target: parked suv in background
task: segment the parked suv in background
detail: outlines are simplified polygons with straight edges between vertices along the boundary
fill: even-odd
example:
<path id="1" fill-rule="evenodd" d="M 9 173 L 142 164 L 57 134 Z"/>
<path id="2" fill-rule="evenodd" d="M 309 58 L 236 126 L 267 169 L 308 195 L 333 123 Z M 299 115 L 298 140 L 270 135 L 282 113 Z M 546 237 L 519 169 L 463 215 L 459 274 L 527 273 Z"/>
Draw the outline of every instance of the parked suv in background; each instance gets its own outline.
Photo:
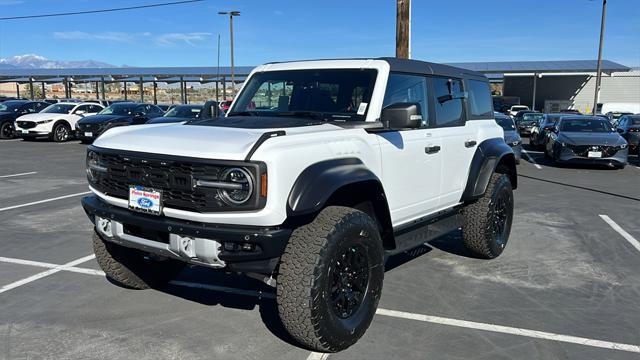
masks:
<path id="1" fill-rule="evenodd" d="M 101 105 L 96 103 L 64 103 L 60 102 L 49 106 L 38 113 L 25 115 L 18 118 L 16 122 L 17 135 L 25 139 L 31 139 L 41 137 L 47 137 L 53 141 L 58 142 L 67 141 L 72 137 L 74 129 L 78 120 L 85 116 L 94 115 L 105 108 Z"/>
<path id="2" fill-rule="evenodd" d="M 111 280 L 130 288 L 140 289 L 164 285 L 188 263 L 257 277 L 276 287 L 278 311 L 286 330 L 303 345 L 314 350 L 329 352 L 343 350 L 356 342 L 370 325 L 381 296 L 385 256 L 403 252 L 462 227 L 462 241 L 474 255 L 493 259 L 505 250 L 513 217 L 513 193 L 517 180 L 514 152 L 503 140 L 503 130 L 494 120 L 489 82 L 485 76 L 467 70 L 414 60 L 386 59 L 331 60 L 268 64 L 255 68 L 224 118 L 179 123 L 113 128 L 99 137 L 87 151 L 87 176 L 92 194 L 81 201 L 95 228 L 93 243 L 97 261 Z"/>
<path id="3" fill-rule="evenodd" d="M 14 137 L 15 133 L 15 120 L 19 117 L 26 114 L 39 112 L 50 105 L 48 103 L 41 101 L 17 100 L 8 100 L 0 103 L 0 139 L 9 139 Z"/>
<path id="4" fill-rule="evenodd" d="M 621 135 L 627 141 L 629 145 L 629 152 L 635 154 L 639 154 L 640 136 L 640 115 L 624 115 L 618 120 L 617 124 L 616 129 Z"/>
<path id="5" fill-rule="evenodd" d="M 86 117 L 77 122 L 76 127 L 77 135 L 83 143 L 89 143 L 99 136 L 105 131 L 111 128 L 116 127 L 130 125 L 137 125 L 146 123 L 149 119 L 162 116 L 164 113 L 160 108 L 155 105 L 151 104 L 127 102 L 117 102 L 105 108 L 96 115 Z"/>

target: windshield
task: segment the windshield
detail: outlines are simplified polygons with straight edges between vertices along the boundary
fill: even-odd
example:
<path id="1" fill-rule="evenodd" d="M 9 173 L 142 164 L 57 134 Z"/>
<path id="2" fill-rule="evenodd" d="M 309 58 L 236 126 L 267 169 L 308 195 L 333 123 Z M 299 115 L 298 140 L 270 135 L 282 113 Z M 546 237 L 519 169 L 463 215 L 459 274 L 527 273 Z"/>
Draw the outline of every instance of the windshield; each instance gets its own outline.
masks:
<path id="1" fill-rule="evenodd" d="M 228 116 L 243 115 L 254 115 L 280 117 L 292 116 L 297 117 L 310 117 L 314 119 L 326 121 L 364 121 L 374 86 L 376 75 L 376 70 L 346 69 L 310 69 L 306 70 L 274 71 L 258 73 L 251 77 L 230 112 Z"/>
<path id="2" fill-rule="evenodd" d="M 561 121 L 560 126 L 560 131 L 569 132 L 585 132 L 600 133 L 611 132 L 613 131 L 608 121 L 600 119 L 566 119 L 566 118 Z"/>
<path id="3" fill-rule="evenodd" d="M 528 107 L 526 106 L 512 106 L 512 110 L 528 110 Z"/>
<path id="4" fill-rule="evenodd" d="M 496 122 L 505 130 L 515 130 L 515 126 L 513 121 L 511 118 L 503 117 L 496 117 Z"/>
<path id="5" fill-rule="evenodd" d="M 67 114 L 77 105 L 63 104 L 52 104 L 40 112 L 43 113 L 52 113 Z"/>
<path id="6" fill-rule="evenodd" d="M 540 121 L 543 117 L 544 115 L 540 113 L 528 113 L 523 115 L 523 120 L 526 121 L 536 121 L 536 122 Z"/>
<path id="7" fill-rule="evenodd" d="M 102 115 L 129 115 L 133 114 L 134 109 L 136 105 L 134 104 L 113 104 L 104 109 L 97 114 Z"/>
<path id="8" fill-rule="evenodd" d="M 15 102 L 5 101 L 7 102 L 0 103 L 0 111 L 7 112 L 11 111 L 15 111 L 24 103 L 22 102 Z"/>
<path id="9" fill-rule="evenodd" d="M 201 111 L 202 107 L 188 106 L 176 106 L 167 112 L 163 117 L 171 117 L 192 118 L 196 118 Z"/>

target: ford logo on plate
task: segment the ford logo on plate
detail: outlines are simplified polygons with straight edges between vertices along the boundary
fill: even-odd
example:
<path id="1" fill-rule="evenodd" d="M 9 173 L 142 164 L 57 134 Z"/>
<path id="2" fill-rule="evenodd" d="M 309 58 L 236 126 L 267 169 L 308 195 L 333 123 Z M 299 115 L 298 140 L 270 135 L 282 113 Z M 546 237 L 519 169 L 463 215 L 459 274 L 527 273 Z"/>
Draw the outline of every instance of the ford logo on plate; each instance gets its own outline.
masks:
<path id="1" fill-rule="evenodd" d="M 143 208 L 151 208 L 153 205 L 153 201 L 150 200 L 146 198 L 139 198 L 137 201 L 139 206 L 140 206 Z"/>

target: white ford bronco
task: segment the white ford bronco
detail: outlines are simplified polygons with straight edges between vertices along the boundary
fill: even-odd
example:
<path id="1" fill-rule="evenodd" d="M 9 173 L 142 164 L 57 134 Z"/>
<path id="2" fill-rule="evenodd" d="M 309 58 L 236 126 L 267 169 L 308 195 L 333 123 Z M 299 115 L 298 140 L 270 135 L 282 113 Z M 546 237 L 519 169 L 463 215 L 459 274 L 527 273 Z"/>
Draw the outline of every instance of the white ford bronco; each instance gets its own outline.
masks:
<path id="1" fill-rule="evenodd" d="M 95 227 L 93 242 L 98 262 L 110 279 L 131 288 L 159 287 L 171 280 L 187 263 L 258 277 L 275 286 L 280 319 L 288 332 L 304 347 L 325 352 L 340 351 L 355 343 L 369 327 L 380 299 L 387 256 L 402 252 L 460 228 L 465 246 L 477 257 L 494 258 L 503 252 L 509 236 L 513 215 L 513 193 L 517 180 L 514 154 L 503 138 L 503 129 L 494 121 L 489 82 L 483 75 L 459 68 L 412 60 L 385 58 L 269 63 L 253 70 L 225 116 L 176 124 L 159 124 L 114 128 L 104 133 L 88 149 L 86 161 L 89 185 L 93 195 L 83 198 L 82 205 Z"/>

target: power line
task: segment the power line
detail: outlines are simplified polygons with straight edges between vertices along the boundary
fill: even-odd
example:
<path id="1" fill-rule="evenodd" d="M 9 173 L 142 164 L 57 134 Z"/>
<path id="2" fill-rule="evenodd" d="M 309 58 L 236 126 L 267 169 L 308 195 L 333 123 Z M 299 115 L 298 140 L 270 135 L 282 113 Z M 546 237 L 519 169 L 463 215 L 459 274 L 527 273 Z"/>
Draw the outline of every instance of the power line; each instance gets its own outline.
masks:
<path id="1" fill-rule="evenodd" d="M 200 2 L 204 2 L 206 0 L 185 0 L 181 1 L 176 1 L 172 2 L 151 4 L 118 8 L 113 8 L 93 10 L 59 13 L 44 14 L 30 15 L 20 16 L 4 17 L 0 17 L 0 21 L 39 18 L 51 17 L 64 16 L 77 15 L 99 13 L 122 11 L 140 9 L 159 7 L 177 5 Z"/>

